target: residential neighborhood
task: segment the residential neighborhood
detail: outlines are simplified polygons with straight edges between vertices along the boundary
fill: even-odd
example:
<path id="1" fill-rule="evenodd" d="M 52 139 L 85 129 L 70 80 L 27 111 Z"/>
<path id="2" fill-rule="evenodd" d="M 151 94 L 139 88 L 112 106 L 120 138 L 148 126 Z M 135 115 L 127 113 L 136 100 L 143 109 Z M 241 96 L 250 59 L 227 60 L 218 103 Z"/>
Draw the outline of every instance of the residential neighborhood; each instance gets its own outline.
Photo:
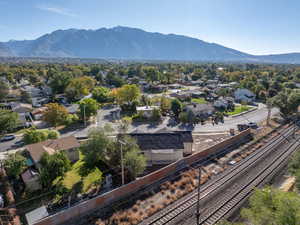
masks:
<path id="1" fill-rule="evenodd" d="M 241 146 L 254 139 L 247 133 L 249 127 L 253 136 L 272 131 L 271 125 L 277 127 L 294 117 L 296 111 L 274 93 L 279 92 L 287 98 L 296 98 L 290 101 L 299 101 L 299 89 L 295 86 L 287 91 L 284 86 L 290 81 L 276 84 L 276 80 L 283 75 L 274 75 L 268 79 L 274 83 L 272 87 L 264 86 L 264 82 L 255 77 L 255 86 L 242 73 L 250 73 L 252 77 L 259 76 L 244 67 L 223 65 L 220 71 L 216 65 L 180 64 L 154 64 L 150 66 L 137 63 L 126 65 L 109 64 L 89 65 L 69 65 L 53 64 L 43 76 L 34 75 L 34 71 L 44 69 L 44 65 L 38 63 L 34 69 L 19 81 L 8 77 L 0 69 L 2 93 L 0 106 L 1 122 L 0 157 L 6 171 L 17 202 L 32 201 L 32 206 L 25 209 L 26 221 L 36 221 L 34 212 L 46 211 L 46 218 L 59 212 L 67 207 L 75 207 L 82 202 L 105 195 L 150 176 L 175 164 L 182 162 L 175 170 L 182 170 L 187 162 L 193 162 L 195 156 L 200 162 L 215 154 L 216 158 L 204 167 L 207 174 L 217 175 L 222 172 L 225 165 L 233 165 L 242 150 Z M 83 71 L 91 70 L 87 75 L 73 75 L 74 71 L 79 69 Z M 235 142 L 234 147 L 226 146 L 228 141 Z M 28 70 L 27 65 L 22 64 L 19 69 Z M 264 70 L 265 66 L 259 65 L 256 70 Z M 295 75 L 291 76 L 296 82 L 299 78 Z M 206 153 L 211 147 L 215 153 Z M 294 75 L 299 69 L 294 67 Z M 219 149 L 218 145 L 228 147 Z M 65 73 L 66 68 L 72 72 Z M 186 71 L 179 72 L 183 67 Z"/>

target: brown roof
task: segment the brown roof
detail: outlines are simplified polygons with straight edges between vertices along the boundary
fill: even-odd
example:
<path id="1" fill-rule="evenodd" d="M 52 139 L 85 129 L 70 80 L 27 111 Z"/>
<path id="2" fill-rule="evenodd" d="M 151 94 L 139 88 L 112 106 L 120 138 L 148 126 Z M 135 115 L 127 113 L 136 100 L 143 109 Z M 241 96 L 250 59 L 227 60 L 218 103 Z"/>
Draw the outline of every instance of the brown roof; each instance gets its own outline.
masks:
<path id="1" fill-rule="evenodd" d="M 32 144 L 26 146 L 27 151 L 30 153 L 31 157 L 36 163 L 39 162 L 43 154 L 46 152 L 51 155 L 52 154 L 53 154 L 57 151 L 64 150 L 68 150 L 73 148 L 77 148 L 81 145 L 80 144 L 74 136 L 68 136 L 70 137 L 66 137 L 58 139 L 53 139 L 38 143 Z"/>

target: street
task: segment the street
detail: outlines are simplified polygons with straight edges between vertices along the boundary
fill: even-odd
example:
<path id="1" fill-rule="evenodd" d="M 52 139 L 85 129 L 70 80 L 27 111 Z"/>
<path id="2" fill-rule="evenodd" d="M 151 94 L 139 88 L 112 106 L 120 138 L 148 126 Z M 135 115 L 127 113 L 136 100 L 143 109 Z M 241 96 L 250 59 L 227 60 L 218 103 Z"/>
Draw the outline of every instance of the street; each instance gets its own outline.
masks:
<path id="1" fill-rule="evenodd" d="M 158 124 L 136 123 L 131 124 L 128 129 L 128 132 L 152 133 L 166 129 L 169 130 L 193 130 L 193 132 L 213 132 L 228 131 L 233 128 L 236 129 L 237 124 L 240 124 L 252 122 L 259 123 L 267 118 L 268 111 L 265 105 L 260 104 L 257 110 L 235 117 L 229 117 L 225 118 L 224 123 L 214 124 L 207 122 L 204 125 L 198 124 L 193 127 L 192 125 L 188 125 L 176 124 L 172 118 L 166 117 L 162 122 Z M 63 137 L 73 135 L 76 137 L 86 137 L 90 129 L 97 127 L 103 127 L 108 123 L 116 132 L 118 127 L 118 123 L 111 120 L 111 112 L 117 109 L 115 108 L 111 108 L 109 109 L 103 109 L 99 110 L 96 119 L 96 123 L 88 126 L 86 128 L 82 128 L 65 133 L 60 136 Z M 12 149 L 14 144 L 23 138 L 19 135 L 14 140 L 0 143 L 0 152 L 3 152 Z M 274 107 L 271 112 L 271 116 L 276 114 L 280 111 Z"/>
<path id="2" fill-rule="evenodd" d="M 242 124 L 252 122 L 258 123 L 266 119 L 268 114 L 268 110 L 265 106 L 261 104 L 259 108 L 255 111 L 249 112 L 243 115 L 235 117 L 231 117 L 225 118 L 224 123 L 224 124 L 221 123 L 213 125 L 210 123 L 206 123 L 203 125 L 197 124 L 194 129 L 194 132 L 205 132 L 224 131 L 228 131 L 233 128 L 234 129 L 236 129 L 237 124 Z M 280 111 L 276 108 L 273 108 L 271 112 L 271 116 L 272 116 L 278 113 Z"/>

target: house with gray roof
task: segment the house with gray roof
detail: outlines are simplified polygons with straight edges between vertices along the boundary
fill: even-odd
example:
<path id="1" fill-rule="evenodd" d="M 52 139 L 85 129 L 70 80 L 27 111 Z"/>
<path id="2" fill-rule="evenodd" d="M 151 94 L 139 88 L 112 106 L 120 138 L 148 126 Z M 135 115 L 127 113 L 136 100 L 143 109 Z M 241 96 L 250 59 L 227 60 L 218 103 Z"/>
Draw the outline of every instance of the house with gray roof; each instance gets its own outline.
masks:
<path id="1" fill-rule="evenodd" d="M 138 145 L 143 153 L 147 159 L 147 166 L 158 165 L 165 165 L 174 162 L 183 158 L 184 154 L 192 154 L 192 146 L 193 140 L 191 132 L 189 131 L 184 132 L 180 131 L 173 132 L 149 133 L 134 133 L 128 134 L 136 140 Z"/>

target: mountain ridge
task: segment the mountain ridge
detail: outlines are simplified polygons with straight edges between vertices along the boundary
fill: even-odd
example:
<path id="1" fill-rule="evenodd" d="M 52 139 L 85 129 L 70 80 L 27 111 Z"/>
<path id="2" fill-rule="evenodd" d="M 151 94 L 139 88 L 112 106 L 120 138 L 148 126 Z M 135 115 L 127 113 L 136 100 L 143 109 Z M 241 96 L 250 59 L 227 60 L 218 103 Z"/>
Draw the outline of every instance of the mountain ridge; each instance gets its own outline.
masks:
<path id="1" fill-rule="evenodd" d="M 43 35 L 33 40 L 0 42 L 0 56 L 31 57 L 59 57 L 82 58 L 92 58 L 107 59 L 112 58 L 126 60 L 173 60 L 196 61 L 215 61 L 238 62 L 257 62 L 280 63 L 300 63 L 300 53 L 295 53 L 264 55 L 253 55 L 220 45 L 215 43 L 211 43 L 198 39 L 182 35 L 170 34 L 164 34 L 156 32 L 147 32 L 141 29 L 119 26 L 111 28 L 100 28 L 95 30 L 87 29 L 77 29 L 57 30 Z"/>

